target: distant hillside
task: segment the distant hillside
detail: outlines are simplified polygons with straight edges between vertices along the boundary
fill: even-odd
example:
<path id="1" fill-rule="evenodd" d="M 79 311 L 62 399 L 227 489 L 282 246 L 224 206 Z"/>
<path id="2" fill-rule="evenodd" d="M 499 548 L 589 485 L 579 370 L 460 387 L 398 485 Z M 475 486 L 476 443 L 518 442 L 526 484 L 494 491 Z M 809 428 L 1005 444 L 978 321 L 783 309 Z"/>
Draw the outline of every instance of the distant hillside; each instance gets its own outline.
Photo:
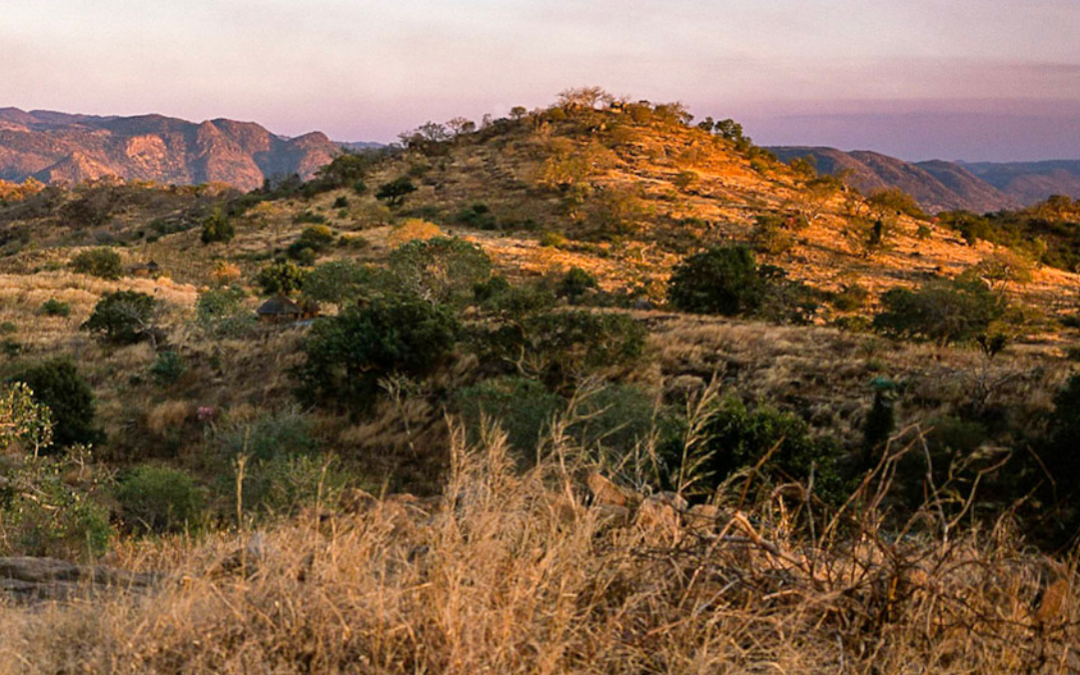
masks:
<path id="1" fill-rule="evenodd" d="M 318 131 L 291 139 L 275 135 L 256 123 L 219 119 L 197 123 L 156 115 L 129 117 L 104 117 L 0 108 L 0 179 L 19 182 L 31 177 L 48 183 L 65 182 L 71 183 L 108 176 L 176 184 L 224 183 L 246 190 L 259 187 L 268 176 L 298 174 L 306 179 L 340 152 L 340 146 Z"/>
<path id="2" fill-rule="evenodd" d="M 1067 195 L 1080 200 L 1080 160 L 1051 161 L 1011 163 L 963 163 L 964 168 L 999 190 L 1027 204 L 1041 201 L 1054 194 Z"/>
<path id="3" fill-rule="evenodd" d="M 809 155 L 815 157 L 819 172 L 835 175 L 845 171 L 851 172 L 850 183 L 866 194 L 886 188 L 897 187 L 912 195 L 928 211 L 964 209 L 979 213 L 1020 207 L 1025 204 L 1013 196 L 998 190 L 960 164 L 942 161 L 912 163 L 870 151 L 846 152 L 832 148 L 816 147 L 776 147 L 771 149 L 784 161 Z"/>

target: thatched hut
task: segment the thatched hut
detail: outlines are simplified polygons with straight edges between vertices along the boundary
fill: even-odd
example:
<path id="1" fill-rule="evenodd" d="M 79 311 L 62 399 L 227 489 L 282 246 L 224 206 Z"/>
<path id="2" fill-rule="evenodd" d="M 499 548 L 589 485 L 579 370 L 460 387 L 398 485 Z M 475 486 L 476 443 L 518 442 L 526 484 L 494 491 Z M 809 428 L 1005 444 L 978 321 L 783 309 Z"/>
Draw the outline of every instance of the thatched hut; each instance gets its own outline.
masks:
<path id="1" fill-rule="evenodd" d="M 279 294 L 269 299 L 256 310 L 259 321 L 271 323 L 289 323 L 301 320 L 304 313 L 299 305 L 287 297 Z"/>

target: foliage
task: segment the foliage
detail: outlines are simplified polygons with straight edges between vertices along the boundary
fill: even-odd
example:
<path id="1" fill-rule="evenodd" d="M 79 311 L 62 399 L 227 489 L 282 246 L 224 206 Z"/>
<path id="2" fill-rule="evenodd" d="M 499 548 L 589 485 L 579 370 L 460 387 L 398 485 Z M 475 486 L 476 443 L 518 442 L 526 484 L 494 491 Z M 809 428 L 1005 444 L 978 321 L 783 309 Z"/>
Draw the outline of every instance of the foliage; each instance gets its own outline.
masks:
<path id="1" fill-rule="evenodd" d="M 465 226 L 485 230 L 493 230 L 498 229 L 498 221 L 487 205 L 482 203 L 476 203 L 460 211 L 456 217 L 457 222 Z"/>
<path id="2" fill-rule="evenodd" d="M 371 269 L 364 265 L 348 260 L 336 260 L 316 266 L 305 278 L 303 289 L 304 296 L 318 302 L 323 302 L 342 307 L 356 301 L 365 295 L 365 291 L 372 283 L 375 275 Z"/>
<path id="3" fill-rule="evenodd" d="M 816 495 L 831 502 L 842 498 L 843 481 L 836 465 L 840 450 L 830 438 L 813 438 L 806 423 L 800 417 L 763 405 L 752 409 L 738 399 L 728 398 L 718 408 L 709 420 L 706 433 L 709 447 L 714 450 L 709 456 L 708 470 L 717 484 L 737 470 L 752 468 L 764 462 L 757 471 L 758 478 L 771 478 L 778 482 L 807 481 L 813 471 Z"/>
<path id="4" fill-rule="evenodd" d="M 258 459 L 248 464 L 245 468 L 242 486 L 242 503 L 244 513 L 261 516 L 285 516 L 298 514 L 303 508 L 319 504 L 323 509 L 336 505 L 343 490 L 351 481 L 351 477 L 339 467 L 340 462 L 331 456 L 320 457 L 307 454 L 283 455 L 263 459 Z"/>
<path id="5" fill-rule="evenodd" d="M 176 532 L 194 529 L 203 511 L 204 498 L 202 492 L 191 475 L 180 469 L 159 465 L 148 464 L 137 467 L 120 482 L 117 492 L 117 498 L 121 506 L 124 520 L 132 530 L 156 533 Z"/>
<path id="6" fill-rule="evenodd" d="M 203 221 L 202 229 L 200 239 L 204 245 L 216 242 L 228 243 L 235 237 L 235 228 L 230 217 L 220 209 L 217 209 Z"/>
<path id="7" fill-rule="evenodd" d="M 212 335 L 221 336 L 241 334 L 251 327 L 255 320 L 251 312 L 246 309 L 244 302 L 248 294 L 242 287 L 234 285 L 222 288 L 208 289 L 200 292 L 196 301 L 196 322 L 204 330 Z"/>
<path id="8" fill-rule="evenodd" d="M 100 335 L 107 341 L 117 344 L 132 344 L 148 339 L 155 340 L 157 330 L 154 325 L 158 304 L 153 296 L 140 292 L 123 290 L 105 294 L 96 304 L 91 315 L 81 328 Z"/>
<path id="9" fill-rule="evenodd" d="M 66 317 L 70 315 L 70 304 L 53 298 L 51 298 L 42 305 L 41 310 L 45 315 L 50 316 Z"/>
<path id="10" fill-rule="evenodd" d="M 313 435 L 313 423 L 309 417 L 294 409 L 263 414 L 252 421 L 235 421 L 227 423 L 215 430 L 214 439 L 220 456 L 230 461 L 242 456 L 257 460 L 269 460 L 297 454 L 312 454 L 320 447 Z"/>
<path id="11" fill-rule="evenodd" d="M 442 236 L 442 230 L 437 224 L 420 219 L 407 219 L 406 221 L 394 227 L 387 239 L 387 243 L 391 248 L 395 248 L 415 240 L 425 240 Z"/>
<path id="12" fill-rule="evenodd" d="M 25 451 L 30 451 L 36 458 L 41 449 L 50 446 L 52 442 L 53 430 L 52 414 L 48 407 L 35 400 L 32 389 L 23 382 L 15 382 L 0 389 L 0 452 L 6 451 L 14 442 Z"/>
<path id="13" fill-rule="evenodd" d="M 714 247 L 705 252 L 685 258 L 673 271 L 668 285 L 668 299 L 674 307 L 685 312 L 734 316 L 752 314 L 763 304 L 766 291 L 766 282 L 759 273 L 752 252 L 744 246 Z"/>
<path id="14" fill-rule="evenodd" d="M 107 248 L 97 248 L 81 252 L 73 257 L 70 264 L 74 272 L 111 280 L 119 279 L 124 272 L 120 255 L 114 250 Z"/>
<path id="15" fill-rule="evenodd" d="M 264 295 L 270 295 L 281 294 L 288 295 L 302 288 L 306 277 L 305 271 L 291 261 L 280 261 L 271 264 L 261 270 L 256 277 L 255 281 L 261 288 Z"/>
<path id="16" fill-rule="evenodd" d="M 403 176 L 380 186 L 375 196 L 378 199 L 386 202 L 389 207 L 398 207 L 404 204 L 406 197 L 418 189 L 407 176 Z"/>
<path id="17" fill-rule="evenodd" d="M 413 240 L 395 249 L 390 256 L 390 271 L 402 290 L 434 303 L 450 303 L 459 302 L 471 296 L 475 285 L 488 280 L 491 270 L 490 259 L 479 246 L 457 238 L 438 237 L 425 240 Z"/>
<path id="18" fill-rule="evenodd" d="M 993 322 L 1003 315 L 1005 308 L 1003 299 L 993 293 L 981 281 L 959 279 L 951 281 L 931 281 L 916 290 L 894 288 L 881 295 L 883 310 L 873 318 L 874 329 L 899 338 L 932 340 L 940 345 L 971 340 L 988 330 Z"/>
<path id="19" fill-rule="evenodd" d="M 418 377 L 429 373 L 448 357 L 456 341 L 458 326 L 456 319 L 447 307 L 406 296 L 393 299 L 378 298 L 366 307 L 351 307 L 341 314 L 316 323 L 301 347 L 308 359 L 296 371 L 300 384 L 300 395 L 305 401 L 355 410 L 367 409 L 377 391 L 379 379 L 397 373 Z"/>
<path id="20" fill-rule="evenodd" d="M 487 380 L 456 392 L 453 399 L 453 407 L 462 418 L 467 429 L 479 430 L 483 419 L 496 420 L 507 435 L 510 443 L 521 454 L 521 458 L 527 461 L 535 458 L 538 445 L 547 434 L 554 417 L 565 410 L 566 402 L 562 397 L 550 391 L 538 380 L 515 376 L 507 376 Z"/>
<path id="21" fill-rule="evenodd" d="M 23 383 L 32 391 L 35 402 L 48 408 L 53 423 L 52 448 L 64 447 L 76 444 L 88 444 L 96 442 L 101 438 L 101 434 L 94 426 L 96 412 L 93 392 L 90 386 L 80 374 L 73 361 L 65 358 L 57 358 L 26 368 L 12 377 L 10 381 Z"/>
<path id="22" fill-rule="evenodd" d="M 160 352 L 150 368 L 150 373 L 155 382 L 161 386 L 167 386 L 176 383 L 186 370 L 186 366 L 183 360 L 176 351 L 169 350 Z"/>
<path id="23" fill-rule="evenodd" d="M 774 214 L 764 214 L 756 217 L 754 227 L 751 234 L 751 241 L 755 251 L 771 255 L 781 255 L 789 251 L 795 244 L 793 233 L 794 227 L 791 219 Z"/>
<path id="24" fill-rule="evenodd" d="M 573 267 L 565 273 L 556 286 L 556 296 L 566 298 L 573 303 L 578 301 L 590 290 L 599 288 L 597 280 L 593 275 L 578 267 Z"/>
<path id="25" fill-rule="evenodd" d="M 867 199 L 867 204 L 878 220 L 901 215 L 906 215 L 914 218 L 923 219 L 927 217 L 915 198 L 898 188 L 890 188 L 873 192 Z"/>

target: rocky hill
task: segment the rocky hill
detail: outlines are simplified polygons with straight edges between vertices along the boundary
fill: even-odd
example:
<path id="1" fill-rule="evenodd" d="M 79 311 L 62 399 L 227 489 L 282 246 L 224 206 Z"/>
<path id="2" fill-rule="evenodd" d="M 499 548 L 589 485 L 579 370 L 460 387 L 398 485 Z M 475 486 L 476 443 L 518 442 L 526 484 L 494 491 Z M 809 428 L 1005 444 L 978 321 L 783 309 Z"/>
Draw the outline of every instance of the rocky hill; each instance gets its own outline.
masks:
<path id="1" fill-rule="evenodd" d="M 31 177 L 48 183 L 72 183 L 109 176 L 174 184 L 225 183 L 246 190 L 260 186 L 267 177 L 294 174 L 307 178 L 341 151 L 338 145 L 318 131 L 291 139 L 276 135 L 256 123 L 219 119 L 198 123 L 156 115 L 129 117 L 104 117 L 0 108 L 0 179 L 19 182 Z"/>
<path id="2" fill-rule="evenodd" d="M 845 152 L 834 148 L 816 147 L 777 147 L 769 148 L 785 161 L 807 156 L 814 156 L 819 172 L 834 175 L 850 171 L 850 183 L 866 194 L 879 190 L 897 187 L 914 196 L 923 208 L 931 212 L 960 209 L 976 212 L 984 212 L 1018 208 L 1031 201 L 1018 200 L 1013 194 L 1000 191 L 970 171 L 963 165 L 939 160 L 917 163 L 912 163 L 870 151 Z"/>
<path id="3" fill-rule="evenodd" d="M 1020 162 L 1014 163 L 964 163 L 964 168 L 995 188 L 1027 204 L 1043 200 L 1054 194 L 1065 195 L 1075 198 L 1080 198 L 1080 160 L 1070 161 Z"/>

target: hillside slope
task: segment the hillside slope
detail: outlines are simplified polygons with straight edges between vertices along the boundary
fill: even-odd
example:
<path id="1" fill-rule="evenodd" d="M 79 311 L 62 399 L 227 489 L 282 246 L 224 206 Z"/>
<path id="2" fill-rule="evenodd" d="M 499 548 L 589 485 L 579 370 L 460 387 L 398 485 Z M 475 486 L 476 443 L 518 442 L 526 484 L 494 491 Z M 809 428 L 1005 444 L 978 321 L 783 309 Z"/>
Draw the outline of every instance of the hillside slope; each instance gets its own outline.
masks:
<path id="1" fill-rule="evenodd" d="M 999 190 L 1016 198 L 1026 205 L 1043 200 L 1052 195 L 1064 195 L 1080 199 L 1080 160 L 1076 161 L 1057 161 L 1005 163 L 971 163 L 962 165 L 970 172 Z"/>
<path id="2" fill-rule="evenodd" d="M 197 123 L 156 115 L 132 117 L 104 117 L 0 108 L 0 179 L 19 182 L 31 177 L 42 181 L 75 183 L 107 176 L 174 184 L 225 183 L 247 191 L 260 186 L 267 177 L 294 174 L 307 178 L 341 151 L 338 146 L 319 131 L 291 139 L 277 136 L 258 124 L 219 119 Z"/>

